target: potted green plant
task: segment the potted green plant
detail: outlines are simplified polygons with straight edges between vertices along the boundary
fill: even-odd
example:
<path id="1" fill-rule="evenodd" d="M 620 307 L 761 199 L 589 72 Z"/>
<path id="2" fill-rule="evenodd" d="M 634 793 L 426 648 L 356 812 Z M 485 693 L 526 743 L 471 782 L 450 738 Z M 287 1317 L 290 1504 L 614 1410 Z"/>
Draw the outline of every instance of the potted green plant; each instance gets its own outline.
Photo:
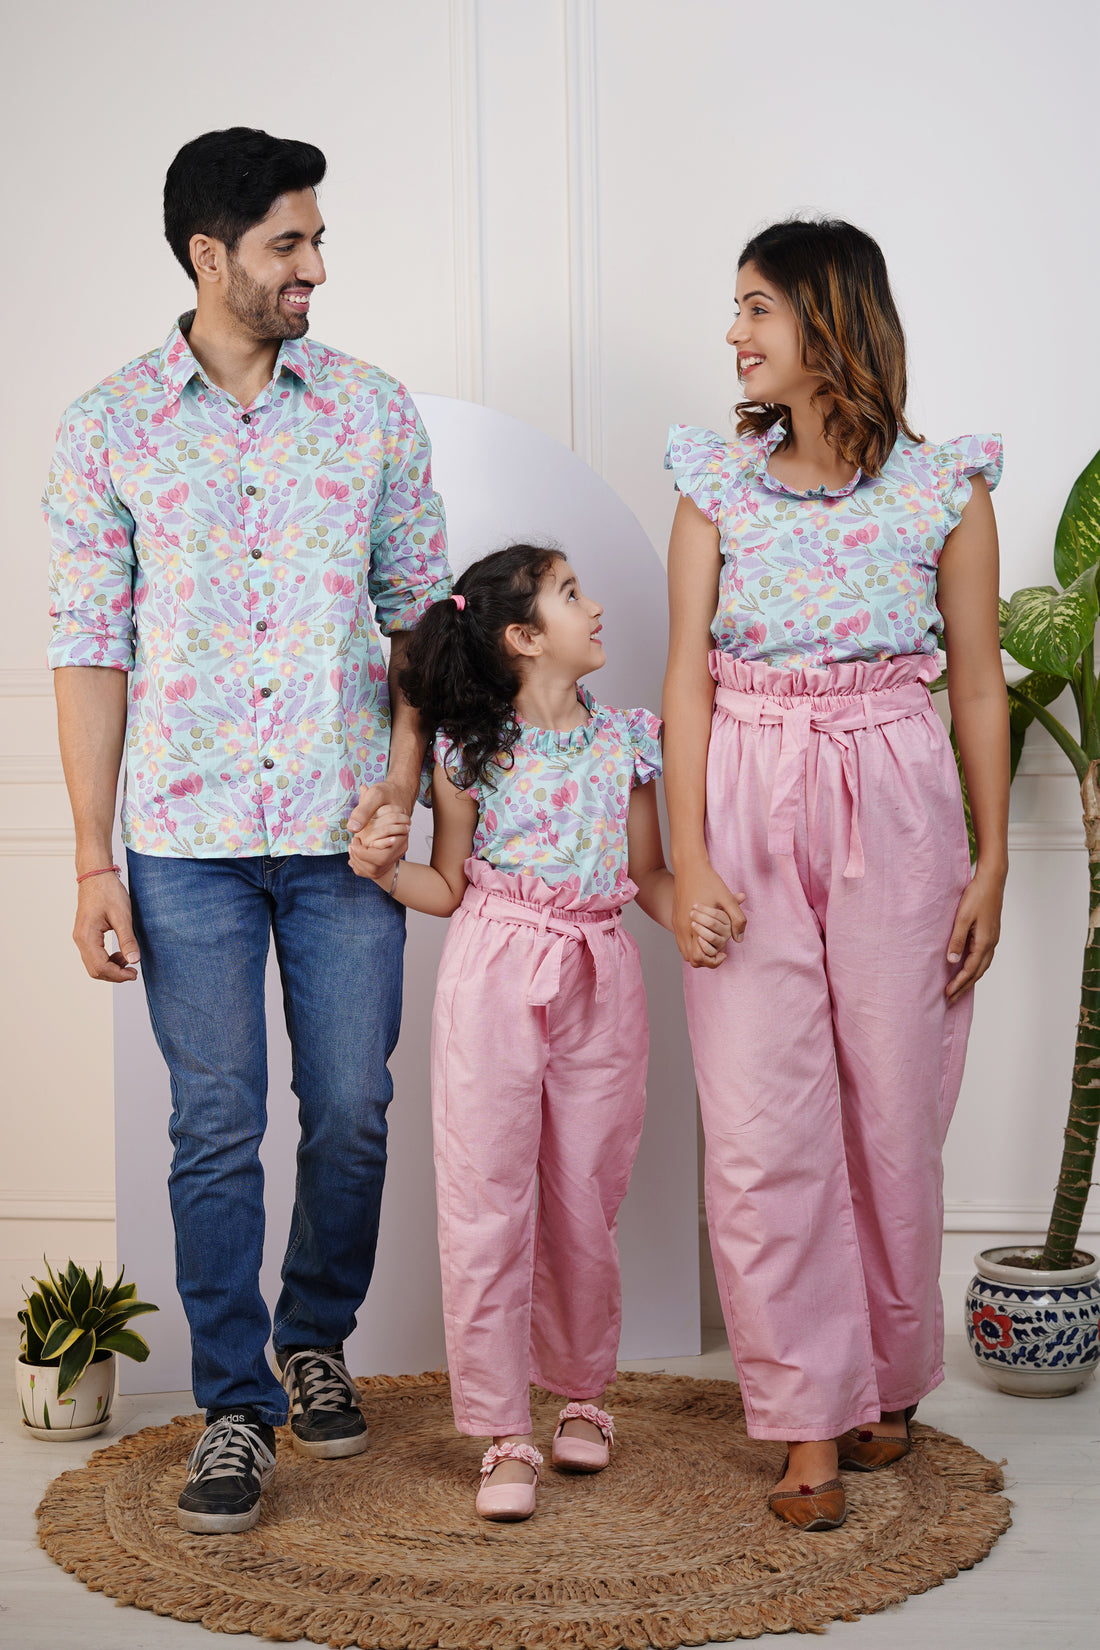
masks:
<path id="1" fill-rule="evenodd" d="M 1000 1389 L 1028 1396 L 1058 1396 L 1075 1390 L 1094 1374 L 1100 1361 L 1098 1256 L 1077 1246 L 1093 1173 L 1100 1116 L 1100 690 L 1095 653 L 1095 636 L 1100 606 L 1100 452 L 1074 482 L 1057 529 L 1053 566 L 1059 585 L 1020 589 L 1001 608 L 1001 645 L 1029 673 L 1009 686 L 1013 775 L 1031 722 L 1045 726 L 1072 764 L 1081 788 L 1090 882 L 1089 922 L 1084 954 L 1080 1016 L 1062 1162 L 1046 1237 L 1042 1246 L 986 1250 L 974 1258 L 978 1271 L 967 1292 L 966 1319 L 971 1348 Z M 1050 707 L 1069 689 L 1075 709 L 1075 732 L 1066 727 Z"/>
<path id="2" fill-rule="evenodd" d="M 142 1362 L 150 1352 L 144 1338 L 125 1326 L 132 1317 L 159 1309 L 137 1299 L 136 1284 L 124 1284 L 124 1268 L 113 1286 L 105 1285 L 100 1265 L 92 1278 L 71 1260 L 58 1276 L 46 1262 L 47 1279 L 31 1279 L 37 1287 L 29 1293 L 24 1289 L 25 1305 L 18 1315 L 22 1330 L 16 1373 L 24 1426 L 36 1437 L 54 1440 L 90 1436 L 107 1424 L 114 1390 L 115 1355 L 121 1353 Z"/>

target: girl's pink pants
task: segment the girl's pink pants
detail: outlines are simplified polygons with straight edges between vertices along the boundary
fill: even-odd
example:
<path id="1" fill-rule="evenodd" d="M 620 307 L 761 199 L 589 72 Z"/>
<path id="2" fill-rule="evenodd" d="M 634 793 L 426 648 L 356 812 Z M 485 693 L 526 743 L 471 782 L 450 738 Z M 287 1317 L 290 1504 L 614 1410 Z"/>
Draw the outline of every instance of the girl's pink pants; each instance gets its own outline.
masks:
<path id="1" fill-rule="evenodd" d="M 472 884 L 450 924 L 439 971 L 432 1034 L 433 1125 L 445 1333 L 455 1421 L 459 1431 L 483 1437 L 530 1431 L 529 1381 L 576 1400 L 597 1397 L 614 1375 L 622 1315 L 616 1221 L 638 1148 L 644 1112 L 648 1027 L 638 948 L 621 926 L 618 905 L 606 899 L 583 900 L 569 887 L 551 889 L 537 877 L 504 875 L 476 859 L 465 866 Z"/>
<path id="2" fill-rule="evenodd" d="M 746 937 L 717 972 L 685 968 L 687 1009 L 707 1144 L 706 1203 L 719 1290 L 751 1436 L 789 1440 L 827 1439 L 917 1401 L 942 1380 L 942 1311 L 938 1283 L 942 1230 L 942 1143 L 960 1088 L 972 995 L 950 1006 L 943 992 L 954 971 L 945 958 L 957 904 L 969 878 L 969 858 L 957 774 L 948 739 L 924 685 L 939 669 L 926 655 L 792 672 L 714 655 L 716 694 L 707 770 L 707 845 L 712 865 L 733 892 L 745 890 Z"/>

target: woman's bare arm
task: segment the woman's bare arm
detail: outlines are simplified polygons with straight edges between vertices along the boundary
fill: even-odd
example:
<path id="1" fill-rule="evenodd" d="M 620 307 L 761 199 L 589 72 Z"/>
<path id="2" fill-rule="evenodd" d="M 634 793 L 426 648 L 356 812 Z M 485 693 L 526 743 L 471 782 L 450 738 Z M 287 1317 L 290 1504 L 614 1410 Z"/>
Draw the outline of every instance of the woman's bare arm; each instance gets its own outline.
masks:
<path id="1" fill-rule="evenodd" d="M 964 959 L 946 991 L 954 999 L 974 984 L 989 967 L 999 936 L 1001 908 L 1008 863 L 1007 836 L 1009 781 L 1009 712 L 999 645 L 998 604 L 999 563 L 996 524 L 988 490 L 978 477 L 959 524 L 946 540 L 938 568 L 937 602 L 944 621 L 944 639 L 948 657 L 948 699 L 966 781 L 978 852 L 974 875 L 960 902 L 948 949 L 950 960 Z"/>
<path id="2" fill-rule="evenodd" d="M 692 906 L 714 906 L 726 911 L 734 937 L 739 939 L 746 925 L 740 902 L 744 895 L 732 893 L 710 865 L 705 845 L 706 771 L 715 685 L 707 664 L 712 642 L 710 627 L 717 605 L 721 557 L 718 530 L 690 499 L 679 499 L 670 542 L 668 563 L 670 639 L 662 708 L 664 724 L 664 780 L 670 827 L 670 860 L 675 879 L 673 930 L 683 957 L 695 967 L 705 962 L 692 927 Z"/>

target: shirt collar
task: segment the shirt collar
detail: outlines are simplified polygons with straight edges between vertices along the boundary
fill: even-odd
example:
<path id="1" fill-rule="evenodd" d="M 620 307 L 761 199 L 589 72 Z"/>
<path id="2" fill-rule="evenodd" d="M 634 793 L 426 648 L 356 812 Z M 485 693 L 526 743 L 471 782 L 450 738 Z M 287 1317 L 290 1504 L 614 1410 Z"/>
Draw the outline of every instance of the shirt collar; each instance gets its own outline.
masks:
<path id="1" fill-rule="evenodd" d="M 807 500 L 845 497 L 851 494 L 862 479 L 862 470 L 858 467 L 849 482 L 838 488 L 830 489 L 824 486 L 814 489 L 802 491 L 789 486 L 770 473 L 768 466 L 772 454 L 786 433 L 785 425 L 780 420 L 758 437 L 760 450 L 754 472 L 765 488 L 772 492 L 788 494 L 793 497 Z"/>
<path id="2" fill-rule="evenodd" d="M 202 376 L 202 368 L 190 348 L 187 336 L 196 311 L 190 310 L 181 315 L 166 339 L 159 356 L 158 370 L 167 403 L 176 402 L 195 375 Z M 293 373 L 315 394 L 316 373 L 309 346 L 305 338 L 282 340 L 273 376 L 276 380 L 285 370 Z"/>

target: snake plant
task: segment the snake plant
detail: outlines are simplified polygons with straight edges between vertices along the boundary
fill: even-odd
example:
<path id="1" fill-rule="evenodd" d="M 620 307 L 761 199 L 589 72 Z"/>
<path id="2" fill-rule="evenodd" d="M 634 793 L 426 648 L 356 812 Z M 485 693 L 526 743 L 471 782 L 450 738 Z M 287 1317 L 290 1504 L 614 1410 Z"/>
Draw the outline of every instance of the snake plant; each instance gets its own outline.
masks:
<path id="1" fill-rule="evenodd" d="M 1094 642 L 1100 605 L 1100 458 L 1098 452 L 1072 486 L 1055 536 L 1054 570 L 1060 589 L 1050 585 L 1020 589 L 1001 605 L 1001 646 L 1030 673 L 1008 686 L 1011 718 L 1012 772 L 1014 776 L 1027 728 L 1034 721 L 1046 728 L 1070 761 L 1080 784 L 1090 879 L 1089 923 L 1084 953 L 1080 1013 L 1064 1149 L 1047 1236 L 1037 1267 L 1059 1271 L 1071 1267 L 1093 1175 L 1100 1117 L 1100 718 L 1100 695 Z M 1076 730 L 1072 733 L 1049 707 L 1069 688 L 1076 711 Z"/>
<path id="2" fill-rule="evenodd" d="M 27 1364 L 59 1363 L 58 1397 L 73 1387 L 95 1356 L 114 1352 L 121 1353 L 141 1362 L 149 1356 L 149 1347 L 141 1336 L 125 1327 L 131 1317 L 159 1310 L 156 1306 L 137 1300 L 136 1284 L 123 1284 L 124 1268 L 113 1286 L 106 1287 L 100 1265 L 93 1279 L 70 1259 L 65 1270 L 56 1276 L 46 1261 L 47 1279 L 32 1278 L 37 1287 L 31 1294 L 24 1291 L 26 1305 L 18 1314 L 22 1329 L 20 1356 Z"/>

